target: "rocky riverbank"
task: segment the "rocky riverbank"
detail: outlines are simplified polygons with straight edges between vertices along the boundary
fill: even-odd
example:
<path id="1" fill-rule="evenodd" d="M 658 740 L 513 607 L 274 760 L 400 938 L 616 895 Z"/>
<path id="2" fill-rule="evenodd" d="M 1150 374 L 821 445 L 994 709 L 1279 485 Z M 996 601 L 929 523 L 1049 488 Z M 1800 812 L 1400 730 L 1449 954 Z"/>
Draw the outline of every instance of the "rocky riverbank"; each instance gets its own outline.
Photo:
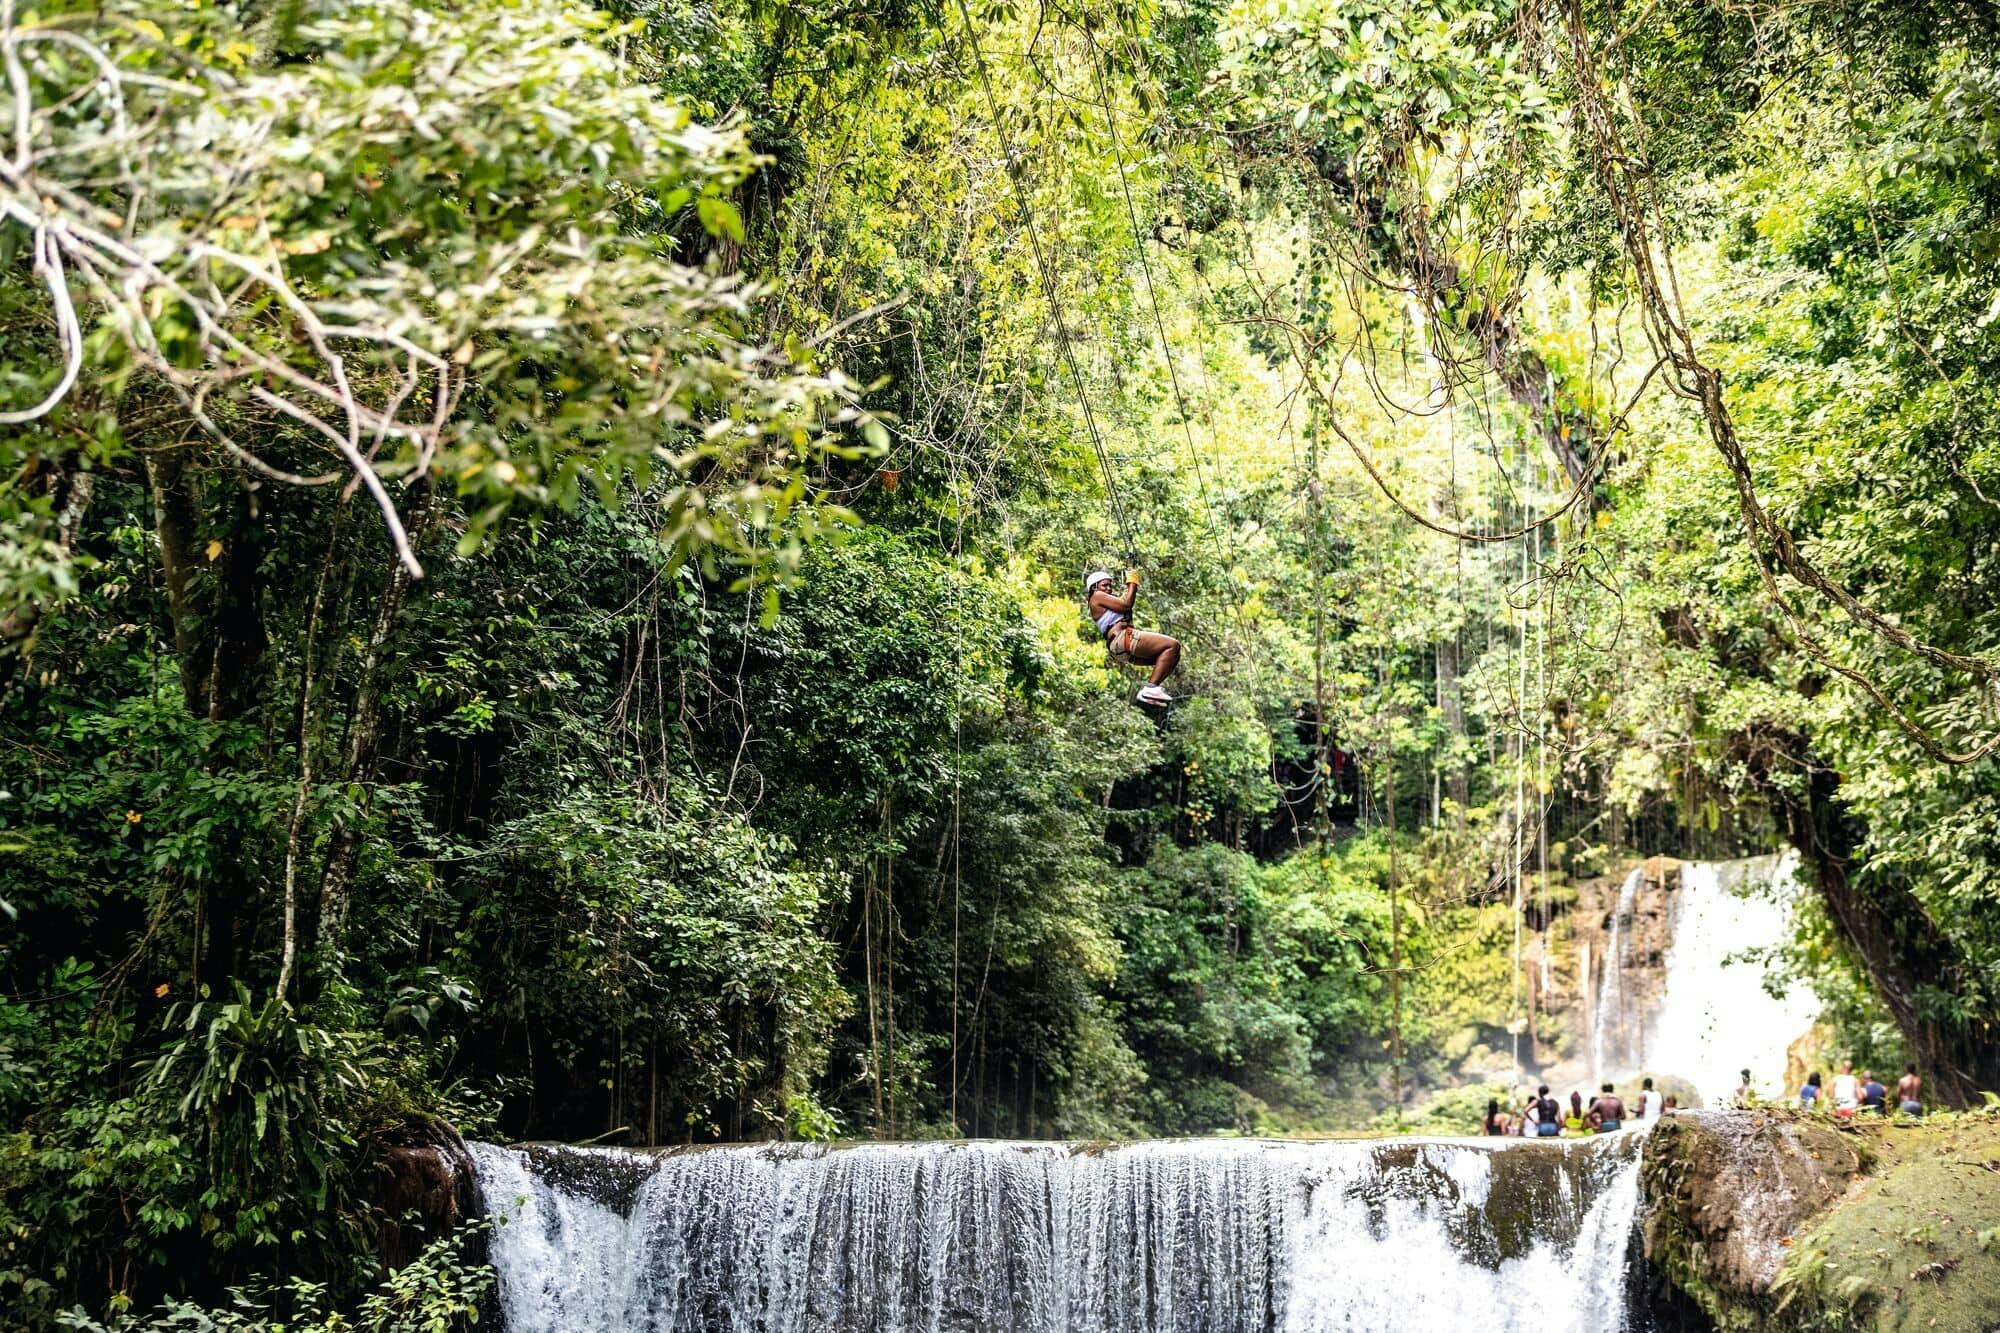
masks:
<path id="1" fill-rule="evenodd" d="M 1988 1333 L 2000 1328 L 2000 1116 L 1987 1114 L 1847 1126 L 1786 1111 L 1714 1111 L 1671 1116 L 1650 1135 L 1641 1170 L 1648 1201 L 1643 1221 L 1646 1261 L 1724 1330 L 1863 1329 Z"/>

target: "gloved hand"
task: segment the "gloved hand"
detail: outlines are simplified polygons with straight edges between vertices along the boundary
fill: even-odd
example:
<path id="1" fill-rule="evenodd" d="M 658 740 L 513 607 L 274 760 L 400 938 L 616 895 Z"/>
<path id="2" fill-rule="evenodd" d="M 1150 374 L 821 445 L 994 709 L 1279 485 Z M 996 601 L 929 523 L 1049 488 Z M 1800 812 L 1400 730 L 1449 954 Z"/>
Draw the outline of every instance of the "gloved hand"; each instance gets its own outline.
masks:
<path id="1" fill-rule="evenodd" d="M 1126 573 L 1126 585 L 1135 587 L 1139 585 L 1140 581 L 1139 571 L 1135 570 L 1128 570 Z"/>

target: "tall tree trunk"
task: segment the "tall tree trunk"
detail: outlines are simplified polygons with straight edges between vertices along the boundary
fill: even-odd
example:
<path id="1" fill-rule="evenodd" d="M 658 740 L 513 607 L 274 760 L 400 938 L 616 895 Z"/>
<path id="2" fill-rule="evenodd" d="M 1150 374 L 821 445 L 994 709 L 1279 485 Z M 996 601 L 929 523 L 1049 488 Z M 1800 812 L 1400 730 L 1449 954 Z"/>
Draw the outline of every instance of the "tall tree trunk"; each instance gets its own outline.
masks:
<path id="1" fill-rule="evenodd" d="M 363 654 L 341 760 L 341 781 L 362 790 L 361 809 L 353 816 L 336 824 L 330 836 L 316 903 L 316 915 L 308 937 L 322 973 L 340 955 L 351 915 L 353 878 L 360 845 L 359 819 L 365 816 L 368 798 L 367 783 L 372 773 L 379 737 L 384 666 L 393 634 L 414 579 L 400 560 L 391 565 Z M 412 549 L 420 551 L 442 508 L 442 493 L 434 486 L 410 534 Z"/>
<path id="2" fill-rule="evenodd" d="M 143 456 L 159 540 L 162 570 L 184 702 L 190 715 L 217 723 L 251 718 L 269 697 L 264 670 L 268 641 L 262 607 L 261 522 L 254 509 L 254 493 L 230 486 L 226 502 L 234 511 L 221 539 L 205 544 L 200 539 L 202 500 L 186 447 L 146 449 Z M 224 826 L 214 875 L 196 884 L 204 938 L 197 956 L 196 981 L 215 988 L 237 975 L 250 948 L 257 873 L 239 827 Z M 234 761 L 220 753 L 208 765 L 227 769 Z M 205 568 L 214 576 L 204 581 L 199 576 Z"/>
<path id="3" fill-rule="evenodd" d="M 196 509 L 186 466 L 186 450 L 180 446 L 146 451 L 144 461 L 158 534 L 169 613 L 185 703 L 191 715 L 204 716 L 203 683 L 207 673 L 202 649 L 201 618 L 193 593 L 197 524 Z"/>
<path id="4" fill-rule="evenodd" d="M 1960 1023 L 1944 1023 L 1928 1013 L 1919 991 L 1932 987 L 1954 995 L 1967 994 L 1967 970 L 1956 944 L 1938 928 L 1905 880 L 1891 872 L 1857 877 L 1854 859 L 1865 832 L 1838 795 L 1838 776 L 1821 768 L 1801 794 L 1775 790 L 1773 798 L 1784 817 L 1790 837 L 1811 870 L 1815 890 L 1904 1037 L 1909 1053 L 1937 1098 L 1956 1107 L 1976 1104 L 1981 1089 L 2000 1088 L 2000 1033 L 1988 1016 Z"/>
<path id="5" fill-rule="evenodd" d="M 265 527 L 256 509 L 256 494 L 230 478 L 210 489 L 211 512 L 227 519 L 218 541 L 204 546 L 198 554 L 214 571 L 212 601 L 202 637 L 208 670 L 201 700 L 208 720 L 218 723 L 254 720 L 273 695 L 265 669 L 269 643 L 263 611 L 262 549 Z M 253 858 L 251 842 L 241 825 L 227 825 L 214 877 L 207 886 L 209 941 L 204 953 L 207 975 L 202 978 L 214 989 L 244 972 L 244 962 L 254 943 L 261 869 Z M 242 761 L 218 755 L 214 766 L 227 769 Z M 272 727 L 262 728 L 268 741 Z"/>

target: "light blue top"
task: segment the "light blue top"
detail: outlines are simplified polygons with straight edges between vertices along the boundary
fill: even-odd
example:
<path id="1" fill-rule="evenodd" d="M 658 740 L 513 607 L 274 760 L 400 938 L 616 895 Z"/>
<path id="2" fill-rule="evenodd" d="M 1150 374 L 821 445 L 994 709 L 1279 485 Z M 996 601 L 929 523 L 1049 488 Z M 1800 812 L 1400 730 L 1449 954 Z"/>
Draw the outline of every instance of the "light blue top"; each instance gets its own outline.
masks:
<path id="1" fill-rule="evenodd" d="M 1114 610 L 1108 610 L 1096 617 L 1095 624 L 1100 633 L 1108 636 L 1115 626 L 1127 618 L 1125 613 Z"/>

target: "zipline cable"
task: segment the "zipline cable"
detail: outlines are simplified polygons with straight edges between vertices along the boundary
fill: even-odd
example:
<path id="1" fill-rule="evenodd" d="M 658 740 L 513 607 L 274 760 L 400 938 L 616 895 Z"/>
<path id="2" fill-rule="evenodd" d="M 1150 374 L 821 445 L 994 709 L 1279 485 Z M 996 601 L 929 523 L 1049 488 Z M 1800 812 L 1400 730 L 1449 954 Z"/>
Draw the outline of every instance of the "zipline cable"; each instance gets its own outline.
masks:
<path id="1" fill-rule="evenodd" d="M 1114 470 L 1095 417 L 1063 315 L 1058 282 L 1041 240 L 1033 205 L 1021 177 L 1021 161 L 1001 113 L 990 71 L 966 0 L 954 0 L 962 21 L 1006 163 L 1006 169 L 1044 286 L 1063 361 L 1069 373 L 1089 435 L 1105 479 L 1108 498 L 1123 541 L 1127 565 L 1137 565 L 1136 551 Z M 939 15 L 939 29 L 945 27 Z"/>
<path id="2" fill-rule="evenodd" d="M 1104 66 L 1104 55 L 1087 31 L 1084 35 L 1092 51 L 1092 68 L 1103 110 L 1134 249 L 1145 282 L 1152 319 L 1158 333 L 1190 460 L 1194 469 L 1208 533 L 1222 556 L 1221 543 L 1199 451 L 1192 433 L 1191 416 L 1176 364 L 1172 340 L 1168 335 L 1151 266 L 1143 244 L 1136 208 L 1123 159 L 1123 149 Z"/>
<path id="3" fill-rule="evenodd" d="M 1216 562 L 1230 587 L 1229 603 L 1246 643 L 1254 637 L 1244 612 L 1235 570 L 1223 540 L 1207 484 L 1201 454 L 1192 432 L 1192 415 L 1179 374 L 1174 343 L 1167 330 L 1156 282 L 1147 254 L 1124 160 L 1124 152 L 1106 70 L 1106 56 L 1087 30 L 1082 34 L 1092 54 L 1091 64 L 1105 120 L 1135 256 L 1143 276 L 1153 324 L 1157 332 L 1190 461 L 1195 474 L 1204 523 Z"/>

